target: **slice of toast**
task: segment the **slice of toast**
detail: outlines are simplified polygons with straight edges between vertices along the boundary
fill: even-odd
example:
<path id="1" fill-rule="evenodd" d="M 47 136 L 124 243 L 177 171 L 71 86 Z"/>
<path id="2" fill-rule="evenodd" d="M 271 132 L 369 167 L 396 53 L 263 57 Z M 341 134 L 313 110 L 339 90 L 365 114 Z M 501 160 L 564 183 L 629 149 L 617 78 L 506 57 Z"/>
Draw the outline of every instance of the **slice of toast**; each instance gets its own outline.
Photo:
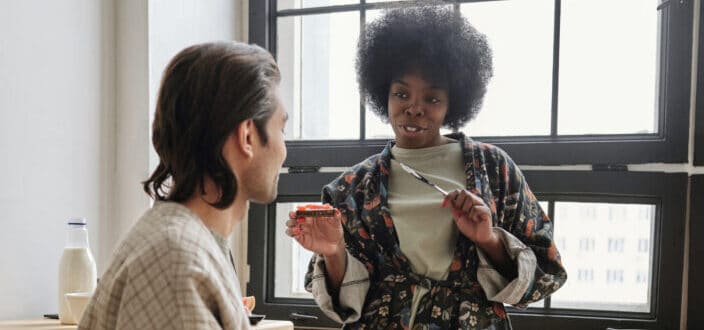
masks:
<path id="1" fill-rule="evenodd" d="M 336 211 L 333 207 L 328 204 L 320 205 L 322 204 L 309 204 L 296 207 L 296 217 L 330 217 L 334 216 Z"/>

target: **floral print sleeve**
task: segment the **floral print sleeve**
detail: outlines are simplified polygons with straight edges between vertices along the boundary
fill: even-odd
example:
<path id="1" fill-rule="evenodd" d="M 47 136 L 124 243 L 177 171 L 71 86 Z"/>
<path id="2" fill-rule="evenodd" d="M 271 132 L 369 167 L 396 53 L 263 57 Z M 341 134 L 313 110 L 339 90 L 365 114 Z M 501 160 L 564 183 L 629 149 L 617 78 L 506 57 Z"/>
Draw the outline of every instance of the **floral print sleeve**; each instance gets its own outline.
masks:
<path id="1" fill-rule="evenodd" d="M 548 296 L 563 285 L 567 277 L 553 239 L 553 223 L 541 208 L 537 199 L 530 189 L 521 171 L 507 154 L 502 150 L 489 144 L 475 143 L 475 149 L 484 166 L 480 166 L 477 170 L 485 173 L 484 177 L 487 183 L 483 188 L 483 196 L 491 196 L 488 203 L 494 216 L 494 224 L 518 239 L 517 246 L 521 242 L 532 250 L 536 263 L 525 293 L 516 301 L 504 301 L 523 308 L 528 304 Z"/>

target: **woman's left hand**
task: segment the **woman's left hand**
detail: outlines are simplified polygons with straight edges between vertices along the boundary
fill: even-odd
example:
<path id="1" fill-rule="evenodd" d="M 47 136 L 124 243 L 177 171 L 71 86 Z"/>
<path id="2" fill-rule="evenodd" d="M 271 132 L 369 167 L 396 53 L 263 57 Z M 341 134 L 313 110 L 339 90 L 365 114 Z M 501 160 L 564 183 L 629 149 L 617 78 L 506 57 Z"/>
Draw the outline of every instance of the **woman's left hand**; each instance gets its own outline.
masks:
<path id="1" fill-rule="evenodd" d="M 480 197 L 467 190 L 457 189 L 447 194 L 442 205 L 444 207 L 449 205 L 455 222 L 460 232 L 465 236 L 481 247 L 494 242 L 499 239 L 492 229 L 492 219 L 491 210 L 486 205 Z"/>

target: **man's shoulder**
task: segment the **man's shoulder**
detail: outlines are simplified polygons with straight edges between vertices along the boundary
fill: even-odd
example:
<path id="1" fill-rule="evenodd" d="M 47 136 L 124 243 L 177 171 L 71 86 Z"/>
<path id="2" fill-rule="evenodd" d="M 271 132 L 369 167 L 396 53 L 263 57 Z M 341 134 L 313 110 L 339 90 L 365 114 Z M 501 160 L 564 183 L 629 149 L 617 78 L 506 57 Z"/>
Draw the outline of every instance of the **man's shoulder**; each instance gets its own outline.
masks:
<path id="1" fill-rule="evenodd" d="M 116 259 L 122 259 L 126 262 L 139 260 L 140 264 L 151 261 L 161 261 L 166 258 L 196 259 L 212 239 L 210 233 L 198 217 L 185 207 L 179 204 L 170 202 L 158 202 L 139 219 L 122 242 L 116 252 Z"/>

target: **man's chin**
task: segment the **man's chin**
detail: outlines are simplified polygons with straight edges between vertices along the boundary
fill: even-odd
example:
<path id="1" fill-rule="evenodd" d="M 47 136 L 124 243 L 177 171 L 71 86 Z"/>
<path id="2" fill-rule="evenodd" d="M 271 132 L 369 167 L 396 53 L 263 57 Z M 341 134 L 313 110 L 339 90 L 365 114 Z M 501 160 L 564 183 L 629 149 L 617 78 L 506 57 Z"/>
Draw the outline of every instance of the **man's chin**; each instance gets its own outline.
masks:
<path id="1" fill-rule="evenodd" d="M 277 196 L 276 192 L 275 194 L 271 194 L 268 198 L 250 198 L 250 200 L 248 201 L 260 204 L 265 204 L 263 205 L 269 204 L 275 201 Z"/>

